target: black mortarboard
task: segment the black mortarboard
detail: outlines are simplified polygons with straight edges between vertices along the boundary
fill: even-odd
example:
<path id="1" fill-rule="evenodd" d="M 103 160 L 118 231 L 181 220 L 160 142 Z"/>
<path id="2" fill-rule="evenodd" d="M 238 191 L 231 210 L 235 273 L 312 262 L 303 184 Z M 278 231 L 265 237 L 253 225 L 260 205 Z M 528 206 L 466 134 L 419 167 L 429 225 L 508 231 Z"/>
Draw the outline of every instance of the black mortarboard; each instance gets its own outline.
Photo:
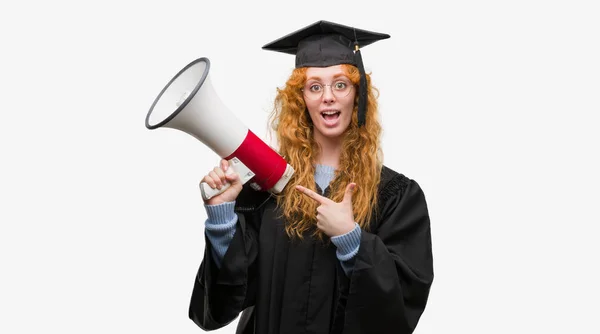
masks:
<path id="1" fill-rule="evenodd" d="M 363 125 L 365 121 L 367 96 L 365 71 L 360 52 L 360 48 L 380 40 L 389 38 L 389 34 L 378 33 L 321 20 L 276 40 L 263 46 L 263 49 L 291 54 L 296 56 L 295 68 L 306 67 L 325 67 L 342 64 L 350 64 L 356 66 L 359 70 L 360 74 L 358 110 L 358 118 L 359 126 Z"/>

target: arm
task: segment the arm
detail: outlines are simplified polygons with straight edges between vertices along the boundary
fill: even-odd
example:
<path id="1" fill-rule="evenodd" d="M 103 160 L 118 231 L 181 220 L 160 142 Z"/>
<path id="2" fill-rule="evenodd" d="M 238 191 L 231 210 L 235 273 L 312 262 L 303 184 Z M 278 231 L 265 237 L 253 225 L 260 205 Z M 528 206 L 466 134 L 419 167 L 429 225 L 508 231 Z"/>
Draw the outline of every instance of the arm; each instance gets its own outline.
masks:
<path id="1" fill-rule="evenodd" d="M 397 333 L 408 334 L 413 332 L 425 308 L 433 279 L 433 266 L 431 242 L 430 222 L 424 193 L 416 182 L 397 175 L 382 192 L 390 196 L 381 196 L 381 216 L 372 231 L 362 231 L 359 249 L 355 257 L 354 268 L 347 284 L 346 290 L 345 333 Z"/>
<path id="2" fill-rule="evenodd" d="M 234 211 L 235 201 L 214 205 L 205 204 L 205 208 L 207 213 L 208 218 L 205 222 L 205 235 L 211 246 L 213 259 L 214 259 L 216 264 L 220 269 L 223 258 L 236 231 L 237 216 Z"/>
<path id="3" fill-rule="evenodd" d="M 232 321 L 247 307 L 254 304 L 256 290 L 255 283 L 255 267 L 258 254 L 258 230 L 261 214 L 258 200 L 263 200 L 262 205 L 268 198 L 265 193 L 257 193 L 247 186 L 242 186 L 236 174 L 226 176 L 223 170 L 227 167 L 226 161 L 222 161 L 222 169 L 216 168 L 202 179 L 213 189 L 218 187 L 226 181 L 231 182 L 231 186 L 224 192 L 205 202 L 209 218 L 207 222 L 205 233 L 205 252 L 194 283 L 189 309 L 189 317 L 196 325 L 205 330 L 211 330 L 223 327 Z M 243 205 L 243 210 L 236 209 Z"/>
<path id="4" fill-rule="evenodd" d="M 247 307 L 254 304 L 256 288 L 254 283 L 256 259 L 258 255 L 257 230 L 248 220 L 253 219 L 251 215 L 236 213 L 237 221 L 235 228 L 235 232 L 219 266 L 215 260 L 215 252 L 207 235 L 204 256 L 195 280 L 189 308 L 189 316 L 191 320 L 204 330 L 211 330 L 223 327 L 232 321 Z"/>
<path id="5" fill-rule="evenodd" d="M 362 234 L 360 226 L 356 223 L 354 229 L 347 233 L 342 235 L 338 236 L 331 237 L 331 241 L 337 247 L 336 254 L 342 268 L 347 276 L 351 275 L 351 272 L 354 266 L 355 257 L 358 252 L 360 246 L 361 234 Z"/>

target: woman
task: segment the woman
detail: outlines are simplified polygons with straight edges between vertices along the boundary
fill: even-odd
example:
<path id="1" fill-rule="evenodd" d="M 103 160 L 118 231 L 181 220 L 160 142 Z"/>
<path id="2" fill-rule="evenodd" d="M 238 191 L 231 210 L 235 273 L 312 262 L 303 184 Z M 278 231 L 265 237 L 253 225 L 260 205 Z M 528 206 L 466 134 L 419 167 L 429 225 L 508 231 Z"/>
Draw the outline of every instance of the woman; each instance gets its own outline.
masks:
<path id="1" fill-rule="evenodd" d="M 206 251 L 195 282 L 188 315 L 197 325 L 206 330 L 224 327 L 242 312 L 236 333 L 412 333 L 425 308 L 433 278 L 430 224 L 424 193 L 416 182 L 384 166 L 380 146 L 381 127 L 378 121 L 376 92 L 363 68 L 359 47 L 390 36 L 323 21 L 319 21 L 269 44 L 264 49 L 296 54 L 296 67 L 283 89 L 278 90 L 271 122 L 279 144 L 279 152 L 296 171 L 282 193 L 277 195 L 257 191 L 241 183 L 236 173 L 227 173 L 228 163 L 224 161 L 201 180 L 213 188 L 221 188 L 226 182 L 231 184 L 224 192 L 205 202 L 208 218 L 206 222 Z"/>

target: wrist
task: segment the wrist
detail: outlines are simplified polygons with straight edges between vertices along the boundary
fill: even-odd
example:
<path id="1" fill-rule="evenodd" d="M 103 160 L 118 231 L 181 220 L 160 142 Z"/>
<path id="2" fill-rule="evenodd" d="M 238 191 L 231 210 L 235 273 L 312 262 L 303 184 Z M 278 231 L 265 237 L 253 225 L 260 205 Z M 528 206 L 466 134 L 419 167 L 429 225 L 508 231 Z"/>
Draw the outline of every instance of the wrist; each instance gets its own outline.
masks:
<path id="1" fill-rule="evenodd" d="M 357 224 L 356 222 L 351 222 L 349 223 L 345 223 L 337 232 L 334 236 L 334 237 L 338 237 L 349 234 L 351 232 L 356 228 Z"/>
<path id="2" fill-rule="evenodd" d="M 339 259 L 345 261 L 353 257 L 358 251 L 360 243 L 362 231 L 359 225 L 355 222 L 354 228 L 349 232 L 345 234 L 337 236 L 331 238 L 332 243 L 337 247 L 337 255 Z"/>
<path id="3" fill-rule="evenodd" d="M 205 208 L 209 221 L 210 221 L 216 224 L 221 225 L 225 224 L 235 218 L 234 205 L 235 207 L 235 200 L 230 202 L 226 202 L 219 204 L 213 205 L 205 204 Z"/>

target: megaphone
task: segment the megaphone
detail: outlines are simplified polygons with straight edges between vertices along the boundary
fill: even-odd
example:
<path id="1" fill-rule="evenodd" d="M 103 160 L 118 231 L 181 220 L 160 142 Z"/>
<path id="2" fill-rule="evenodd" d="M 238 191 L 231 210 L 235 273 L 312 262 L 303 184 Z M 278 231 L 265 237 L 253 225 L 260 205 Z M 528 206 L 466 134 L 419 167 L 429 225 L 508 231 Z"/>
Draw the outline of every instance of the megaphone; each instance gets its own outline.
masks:
<path id="1" fill-rule="evenodd" d="M 294 169 L 276 152 L 259 138 L 232 113 L 219 98 L 212 85 L 209 76 L 210 62 L 208 58 L 202 57 L 191 62 L 178 72 L 166 85 L 155 99 L 146 117 L 145 122 L 146 127 L 151 130 L 159 128 L 170 128 L 182 131 L 194 137 L 207 146 L 220 157 L 230 162 L 230 169 L 238 173 L 243 184 L 249 181 L 252 188 L 259 191 L 263 190 L 273 193 L 281 193 L 294 173 Z M 202 197 L 207 200 L 224 191 L 228 188 L 229 184 L 224 185 L 220 190 L 211 188 L 203 181 L 200 185 Z"/>

